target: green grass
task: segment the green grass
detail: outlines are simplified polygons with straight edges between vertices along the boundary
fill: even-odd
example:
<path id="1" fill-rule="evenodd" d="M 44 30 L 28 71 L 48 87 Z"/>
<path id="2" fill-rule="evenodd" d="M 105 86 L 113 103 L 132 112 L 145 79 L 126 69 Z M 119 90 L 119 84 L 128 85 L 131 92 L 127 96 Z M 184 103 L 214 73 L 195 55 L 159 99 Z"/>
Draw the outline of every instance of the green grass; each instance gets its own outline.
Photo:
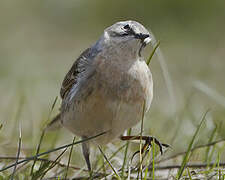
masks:
<path id="1" fill-rule="evenodd" d="M 190 143 L 189 144 L 188 149 L 184 156 L 181 166 L 177 174 L 177 179 L 180 179 L 181 178 L 186 165 L 187 165 L 188 162 L 190 157 L 192 147 L 195 140 L 204 121 L 205 121 L 206 116 L 208 112 L 208 110 L 203 116 L 201 121 L 196 130 L 194 136 L 193 134 L 193 138 L 192 138 Z"/>

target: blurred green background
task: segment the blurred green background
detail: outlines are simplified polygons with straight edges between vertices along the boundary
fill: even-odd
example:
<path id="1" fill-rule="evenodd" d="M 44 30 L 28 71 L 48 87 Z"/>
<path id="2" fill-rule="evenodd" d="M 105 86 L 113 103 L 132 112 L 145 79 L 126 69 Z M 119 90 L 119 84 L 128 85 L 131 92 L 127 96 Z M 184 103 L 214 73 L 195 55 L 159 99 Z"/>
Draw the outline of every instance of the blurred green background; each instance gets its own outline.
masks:
<path id="1" fill-rule="evenodd" d="M 0 132 L 0 154 L 15 154 L 17 146 L 19 121 L 22 125 L 22 132 L 24 155 L 29 155 L 34 149 L 38 143 L 43 125 L 47 120 L 54 98 L 59 95 L 60 86 L 65 74 L 82 51 L 93 44 L 99 37 L 105 28 L 118 21 L 125 20 L 136 20 L 152 31 L 156 37 L 161 43 L 160 48 L 164 55 L 173 85 L 174 101 L 170 100 L 160 65 L 155 55 L 150 66 L 154 80 L 154 98 L 153 103 L 145 121 L 145 134 L 152 134 L 164 142 L 171 143 L 173 147 L 172 153 L 186 149 L 188 144 L 203 113 L 210 107 L 211 111 L 200 133 L 199 143 L 204 143 L 208 141 L 209 135 L 217 123 L 219 127 L 217 138 L 225 137 L 224 125 L 225 107 L 225 1 L 220 0 L 188 1 L 172 0 L 168 1 L 162 0 L 152 1 L 116 0 L 112 1 L 98 0 L 48 0 L 42 1 L 26 0 L 1 0 L 0 5 L 0 122 L 3 126 Z M 64 129 L 57 133 L 58 141 L 53 141 L 55 135 L 50 135 L 43 141 L 43 148 L 49 149 L 53 142 L 58 145 L 71 142 L 73 137 L 69 132 Z M 59 100 L 50 118 L 57 114 L 60 104 Z M 152 49 L 148 47 L 145 51 L 145 57 L 148 57 Z M 171 113 L 171 106 L 175 106 L 175 113 Z M 140 126 L 136 126 L 136 133 L 139 132 Z M 78 148 L 78 157 L 80 153 Z"/>

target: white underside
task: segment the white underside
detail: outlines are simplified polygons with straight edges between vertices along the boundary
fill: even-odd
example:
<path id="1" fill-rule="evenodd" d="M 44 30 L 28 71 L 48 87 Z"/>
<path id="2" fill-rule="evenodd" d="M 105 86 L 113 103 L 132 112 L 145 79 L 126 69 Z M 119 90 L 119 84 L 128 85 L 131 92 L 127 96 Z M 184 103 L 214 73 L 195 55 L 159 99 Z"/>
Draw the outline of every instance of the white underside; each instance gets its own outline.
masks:
<path id="1" fill-rule="evenodd" d="M 75 107 L 76 109 L 75 111 L 71 109 L 72 113 L 67 113 L 64 117 L 65 121 L 63 122 L 63 126 L 64 126 L 76 135 L 89 137 L 97 135 L 103 132 L 107 133 L 96 139 L 94 141 L 99 144 L 105 144 L 111 141 L 115 138 L 119 136 L 127 129 L 133 126 L 138 123 L 141 117 L 142 111 L 142 106 L 140 103 L 134 104 L 127 104 L 122 102 L 116 101 L 106 101 L 96 96 L 91 96 L 85 104 Z"/>
<path id="2" fill-rule="evenodd" d="M 114 71 L 111 75 L 112 78 L 109 77 L 107 83 L 102 83 L 100 87 L 96 85 L 96 83 L 92 85 L 92 80 L 89 84 L 89 86 L 94 87 L 92 93 L 85 98 L 78 101 L 74 98 L 72 98 L 72 102 L 67 110 L 63 115 L 61 120 L 64 127 L 68 129 L 76 135 L 89 137 L 97 135 L 103 132 L 107 133 L 98 138 L 94 139 L 94 142 L 100 144 L 106 144 L 110 142 L 114 139 L 118 137 L 127 129 L 135 125 L 140 121 L 142 116 L 143 108 L 144 101 L 146 101 L 146 112 L 149 108 L 152 100 L 153 94 L 153 84 L 151 74 L 149 69 L 144 61 L 137 61 L 137 63 L 130 67 L 128 72 L 122 74 L 114 73 Z M 125 90 L 121 88 L 123 86 L 117 83 L 122 81 L 124 86 L 124 81 L 120 80 L 120 78 L 124 80 L 125 77 Z M 103 80 L 99 79 L 95 82 L 103 82 Z M 103 77 L 108 78 L 102 74 L 99 78 Z M 116 79 L 112 81 L 114 75 Z M 109 85 L 107 84 L 109 81 Z"/>

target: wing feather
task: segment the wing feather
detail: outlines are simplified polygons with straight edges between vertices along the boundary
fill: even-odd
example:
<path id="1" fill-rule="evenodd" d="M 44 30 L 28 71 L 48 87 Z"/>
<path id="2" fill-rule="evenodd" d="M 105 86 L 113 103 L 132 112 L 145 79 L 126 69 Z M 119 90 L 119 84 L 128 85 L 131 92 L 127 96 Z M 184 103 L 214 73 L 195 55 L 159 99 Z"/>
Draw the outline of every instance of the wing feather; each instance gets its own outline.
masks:
<path id="1" fill-rule="evenodd" d="M 78 80 L 79 75 L 83 72 L 85 71 L 85 66 L 90 55 L 90 48 L 89 48 L 85 50 L 74 63 L 69 71 L 66 75 L 62 83 L 61 89 L 60 92 L 61 98 L 64 99 L 70 91 L 74 84 L 76 84 Z"/>

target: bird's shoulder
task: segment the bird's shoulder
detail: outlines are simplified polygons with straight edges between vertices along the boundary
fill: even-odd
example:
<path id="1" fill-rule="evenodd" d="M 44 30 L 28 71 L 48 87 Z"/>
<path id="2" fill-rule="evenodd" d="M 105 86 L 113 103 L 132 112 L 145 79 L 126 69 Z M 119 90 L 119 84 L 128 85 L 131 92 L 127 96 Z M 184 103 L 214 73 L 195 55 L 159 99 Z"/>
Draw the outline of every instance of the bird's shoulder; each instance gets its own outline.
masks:
<path id="1" fill-rule="evenodd" d="M 79 78 L 78 78 L 81 73 L 85 71 L 85 69 L 86 65 L 90 59 L 91 54 L 90 53 L 90 48 L 87 48 L 75 61 L 70 69 L 66 75 L 62 83 L 60 93 L 61 98 L 64 99 L 70 90 L 73 86 L 75 84 L 76 84 Z"/>

